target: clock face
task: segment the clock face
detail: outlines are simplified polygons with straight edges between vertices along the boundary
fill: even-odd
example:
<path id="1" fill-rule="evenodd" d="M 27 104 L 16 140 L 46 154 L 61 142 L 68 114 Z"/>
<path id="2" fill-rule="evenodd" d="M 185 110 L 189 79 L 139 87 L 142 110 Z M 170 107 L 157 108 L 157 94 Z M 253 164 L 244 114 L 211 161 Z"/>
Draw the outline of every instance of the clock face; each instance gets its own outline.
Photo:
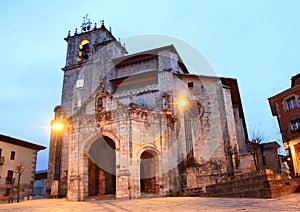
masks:
<path id="1" fill-rule="evenodd" d="M 84 85 L 84 79 L 80 79 L 76 81 L 76 88 L 82 88 Z"/>

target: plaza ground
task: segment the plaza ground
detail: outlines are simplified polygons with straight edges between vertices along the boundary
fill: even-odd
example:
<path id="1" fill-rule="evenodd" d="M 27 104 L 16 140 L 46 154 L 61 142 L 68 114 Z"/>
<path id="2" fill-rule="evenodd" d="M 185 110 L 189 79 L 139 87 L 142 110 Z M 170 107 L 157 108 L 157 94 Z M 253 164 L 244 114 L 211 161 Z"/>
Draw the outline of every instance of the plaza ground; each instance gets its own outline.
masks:
<path id="1" fill-rule="evenodd" d="M 176 197 L 154 198 L 141 199 L 121 200 L 91 200 L 83 202 L 76 202 L 68 201 L 65 199 L 44 199 L 24 201 L 19 203 L 6 204 L 0 204 L 0 211 L 58 211 L 116 211 L 128 212 L 133 211 L 135 212 L 140 211 L 144 211 L 148 212 L 155 211 L 159 212 L 172 211 L 172 212 L 183 211 L 300 211 L 300 193 L 294 193 L 287 196 L 274 199 L 257 199 L 235 198 L 214 198 L 192 197 Z"/>

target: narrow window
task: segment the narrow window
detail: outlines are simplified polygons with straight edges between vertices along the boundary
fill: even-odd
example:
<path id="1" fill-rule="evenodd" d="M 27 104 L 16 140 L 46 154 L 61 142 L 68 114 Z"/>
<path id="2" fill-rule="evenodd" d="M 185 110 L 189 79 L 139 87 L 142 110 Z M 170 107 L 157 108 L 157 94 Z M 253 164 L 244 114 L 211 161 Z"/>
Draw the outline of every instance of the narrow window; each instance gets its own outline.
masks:
<path id="1" fill-rule="evenodd" d="M 263 165 L 265 166 L 266 164 L 266 159 L 264 155 L 262 158 Z"/>
<path id="2" fill-rule="evenodd" d="M 296 118 L 298 119 L 295 119 L 291 121 L 290 122 L 291 129 L 292 131 L 296 131 L 296 130 L 300 129 L 300 118 Z"/>
<path id="3" fill-rule="evenodd" d="M 13 151 L 11 151 L 10 160 L 14 160 L 15 158 L 15 152 Z"/>
<path id="4" fill-rule="evenodd" d="M 12 170 L 8 170 L 7 173 L 6 182 L 8 183 L 12 183 L 13 179 L 13 171 Z"/>
<path id="5" fill-rule="evenodd" d="M 296 98 L 294 97 L 291 98 L 286 100 L 287 110 L 288 111 L 292 110 L 298 107 L 297 106 Z"/>
<path id="6" fill-rule="evenodd" d="M 102 109 L 103 107 L 103 100 L 100 96 L 100 98 L 98 98 L 97 105 L 98 109 Z"/>
<path id="7" fill-rule="evenodd" d="M 4 157 L 2 157 L 2 149 L 0 147 L 0 165 L 3 165 L 4 163 Z M 1 175 L 0 177 L 1 179 Z"/>

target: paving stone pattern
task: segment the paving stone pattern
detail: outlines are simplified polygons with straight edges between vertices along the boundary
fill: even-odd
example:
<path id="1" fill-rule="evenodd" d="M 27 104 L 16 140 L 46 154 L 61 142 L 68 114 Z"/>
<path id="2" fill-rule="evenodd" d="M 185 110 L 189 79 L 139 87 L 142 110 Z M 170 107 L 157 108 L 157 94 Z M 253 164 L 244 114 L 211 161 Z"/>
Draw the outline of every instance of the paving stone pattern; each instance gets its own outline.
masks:
<path id="1" fill-rule="evenodd" d="M 183 211 L 300 211 L 300 193 L 293 193 L 293 194 L 283 197 L 272 199 L 257 199 L 235 198 L 214 198 L 192 197 L 175 197 L 155 198 L 123 200 L 91 200 L 83 202 L 76 202 L 68 201 L 65 199 L 45 199 L 25 201 L 24 202 L 8 204 L 0 204 L 0 211 L 12 211 L 16 212 L 21 211 L 97 211 L 120 211 L 124 212 L 136 211 L 134 212 L 143 211 L 157 211 L 161 212 L 170 211 L 174 212 L 178 211 L 182 212 Z"/>

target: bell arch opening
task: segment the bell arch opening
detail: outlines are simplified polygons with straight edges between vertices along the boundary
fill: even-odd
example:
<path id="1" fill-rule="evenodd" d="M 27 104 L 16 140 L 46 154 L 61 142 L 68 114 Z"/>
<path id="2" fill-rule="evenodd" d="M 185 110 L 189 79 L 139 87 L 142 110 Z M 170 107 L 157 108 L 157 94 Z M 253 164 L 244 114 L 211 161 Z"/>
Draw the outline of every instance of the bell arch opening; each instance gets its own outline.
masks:
<path id="1" fill-rule="evenodd" d="M 114 141 L 108 137 L 104 136 L 97 139 L 90 147 L 88 154 L 89 157 L 88 162 L 88 186 L 89 196 L 99 196 L 113 194 L 113 196 L 116 192 L 116 156 L 115 149 L 116 149 Z"/>
<path id="2" fill-rule="evenodd" d="M 140 157 L 141 160 L 140 165 L 140 189 L 141 193 L 157 193 L 156 172 L 157 164 L 156 159 L 156 155 L 154 152 L 147 150 L 142 153 Z"/>
<path id="3" fill-rule="evenodd" d="M 90 49 L 89 44 L 90 46 L 90 42 L 88 40 L 84 40 L 80 43 L 79 48 L 78 57 L 78 61 L 87 60 L 89 57 Z"/>

